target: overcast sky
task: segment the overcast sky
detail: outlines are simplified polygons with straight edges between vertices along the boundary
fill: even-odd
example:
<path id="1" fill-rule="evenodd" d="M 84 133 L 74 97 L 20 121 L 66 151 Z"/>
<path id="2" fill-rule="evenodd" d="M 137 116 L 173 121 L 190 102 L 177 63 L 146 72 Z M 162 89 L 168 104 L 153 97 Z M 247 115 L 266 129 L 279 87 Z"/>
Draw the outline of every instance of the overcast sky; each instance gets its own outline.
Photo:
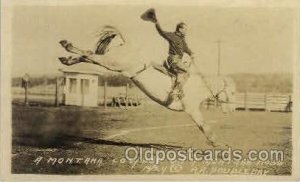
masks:
<path id="1" fill-rule="evenodd" d="M 183 21 L 188 25 L 187 41 L 191 49 L 195 52 L 198 64 L 203 72 L 212 74 L 217 72 L 217 62 L 218 52 L 216 40 L 221 40 L 221 73 L 258 73 L 281 72 L 292 72 L 293 58 L 293 12 L 287 9 L 271 8 L 222 8 L 187 6 L 163 6 L 145 5 L 141 6 L 127 5 L 116 6 L 108 5 L 87 6 L 15 6 L 13 13 L 13 30 L 12 34 L 13 42 L 12 46 L 13 60 L 12 76 L 19 76 L 27 73 L 34 75 L 57 73 L 58 68 L 63 67 L 56 57 L 68 55 L 57 42 L 62 39 L 67 39 L 80 47 L 87 49 L 92 49 L 96 41 L 96 34 L 103 25 L 113 25 L 118 27 L 128 42 L 136 47 L 136 51 L 147 60 L 161 62 L 167 55 L 168 44 L 158 34 L 152 24 L 141 20 L 140 16 L 146 9 L 154 7 L 163 29 L 173 32 L 178 22 Z"/>

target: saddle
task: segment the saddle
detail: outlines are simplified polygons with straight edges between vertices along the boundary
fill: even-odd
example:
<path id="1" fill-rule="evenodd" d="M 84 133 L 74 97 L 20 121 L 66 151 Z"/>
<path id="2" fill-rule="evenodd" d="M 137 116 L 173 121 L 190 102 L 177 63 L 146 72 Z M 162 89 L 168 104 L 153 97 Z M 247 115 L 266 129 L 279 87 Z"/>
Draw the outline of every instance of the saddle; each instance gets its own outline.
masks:
<path id="1" fill-rule="evenodd" d="M 169 98 L 170 102 L 172 102 L 175 96 L 176 98 L 176 96 L 181 99 L 183 96 L 184 95 L 182 90 L 175 89 L 177 84 L 176 81 L 176 74 L 175 74 L 168 69 L 165 64 L 163 65 L 153 65 L 153 68 L 162 73 L 170 77 L 171 77 L 172 86 L 171 87 Z"/>

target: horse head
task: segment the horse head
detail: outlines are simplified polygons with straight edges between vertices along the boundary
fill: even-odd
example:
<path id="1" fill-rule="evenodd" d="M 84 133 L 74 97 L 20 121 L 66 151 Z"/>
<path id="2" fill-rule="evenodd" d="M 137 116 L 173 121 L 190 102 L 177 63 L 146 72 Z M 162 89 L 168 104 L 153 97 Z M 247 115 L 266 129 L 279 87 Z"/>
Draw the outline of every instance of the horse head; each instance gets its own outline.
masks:
<path id="1" fill-rule="evenodd" d="M 112 26 L 104 26 L 104 27 L 100 32 L 98 35 L 99 39 L 96 45 L 95 54 L 103 55 L 109 51 L 110 49 L 124 45 L 125 41 L 124 37 L 122 35 L 118 29 Z"/>
<path id="2" fill-rule="evenodd" d="M 222 104 L 222 108 L 223 112 L 225 112 L 224 103 L 227 107 L 227 109 L 225 109 L 233 112 L 235 109 L 235 97 L 236 89 L 234 81 L 231 78 L 227 77 L 223 77 L 222 80 L 224 84 L 223 89 L 217 94 L 218 102 Z"/>

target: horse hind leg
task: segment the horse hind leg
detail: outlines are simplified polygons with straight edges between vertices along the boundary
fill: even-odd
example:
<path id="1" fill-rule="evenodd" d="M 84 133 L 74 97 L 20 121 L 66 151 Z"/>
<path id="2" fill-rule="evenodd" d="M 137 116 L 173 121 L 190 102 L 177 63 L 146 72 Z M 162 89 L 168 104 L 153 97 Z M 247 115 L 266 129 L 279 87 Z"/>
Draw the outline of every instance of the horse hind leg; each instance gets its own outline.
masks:
<path id="1" fill-rule="evenodd" d="M 60 57 L 58 58 L 62 64 L 69 66 L 72 65 L 82 62 L 82 60 L 78 58 L 74 58 L 71 56 L 67 57 L 69 58 L 65 57 Z"/>
<path id="2" fill-rule="evenodd" d="M 188 113 L 196 123 L 201 132 L 204 134 L 209 144 L 215 147 L 228 146 L 226 145 L 216 141 L 216 135 L 213 133 L 208 124 L 206 124 L 203 118 L 202 114 L 199 109 L 200 108 L 193 108 L 195 109 L 187 110 L 186 109 L 186 113 Z"/>
<path id="3" fill-rule="evenodd" d="M 209 126 L 205 123 L 201 112 L 195 109 L 193 111 L 187 112 L 192 118 L 197 125 L 200 130 L 205 136 L 209 143 L 213 145 L 215 142 L 216 137 L 215 136 L 213 132 L 211 130 Z"/>
<path id="4" fill-rule="evenodd" d="M 60 42 L 59 40 L 60 45 L 68 52 L 69 52 L 83 56 L 87 56 L 85 57 L 92 56 L 94 53 L 92 51 L 88 50 L 83 50 L 74 46 L 72 46 L 74 45 L 66 40 L 61 40 Z"/>

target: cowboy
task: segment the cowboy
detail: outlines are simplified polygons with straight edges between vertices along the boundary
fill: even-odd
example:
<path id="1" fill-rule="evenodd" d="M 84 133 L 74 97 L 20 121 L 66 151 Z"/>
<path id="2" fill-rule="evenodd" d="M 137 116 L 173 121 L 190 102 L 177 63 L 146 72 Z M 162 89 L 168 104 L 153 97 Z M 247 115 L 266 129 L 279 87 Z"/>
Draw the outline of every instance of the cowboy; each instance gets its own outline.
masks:
<path id="1" fill-rule="evenodd" d="M 164 62 L 163 66 L 169 71 L 175 75 L 176 75 L 176 79 L 175 84 L 173 90 L 171 94 L 174 95 L 174 99 L 179 98 L 177 99 L 181 99 L 183 96 L 183 86 L 189 75 L 188 71 L 189 65 L 189 64 L 184 63 L 182 59 L 185 52 L 187 54 L 192 58 L 190 59 L 194 59 L 192 51 L 189 49 L 185 40 L 185 36 L 186 34 L 187 28 L 186 24 L 182 22 L 177 24 L 175 32 L 167 32 L 163 30 L 162 29 L 156 17 L 154 9 L 150 9 L 141 17 L 144 19 L 152 22 L 155 23 L 155 26 L 159 34 L 169 42 L 169 50 L 168 54 L 169 54 L 168 58 Z"/>

